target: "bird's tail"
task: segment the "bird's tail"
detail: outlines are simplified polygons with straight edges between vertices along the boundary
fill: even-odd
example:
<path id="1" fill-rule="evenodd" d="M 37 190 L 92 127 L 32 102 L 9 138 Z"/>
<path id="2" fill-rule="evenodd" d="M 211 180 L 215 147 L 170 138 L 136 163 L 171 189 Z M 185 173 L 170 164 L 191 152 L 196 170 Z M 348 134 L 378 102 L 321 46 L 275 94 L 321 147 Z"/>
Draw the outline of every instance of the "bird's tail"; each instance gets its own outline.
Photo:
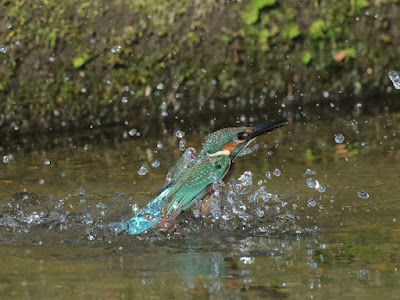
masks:
<path id="1" fill-rule="evenodd" d="M 155 226 L 162 221 L 162 208 L 165 203 L 165 195 L 167 191 L 164 191 L 151 202 L 149 203 L 143 208 L 133 217 L 125 222 L 121 222 L 111 223 L 109 226 L 114 232 L 119 233 L 125 231 L 130 235 L 139 234 Z"/>

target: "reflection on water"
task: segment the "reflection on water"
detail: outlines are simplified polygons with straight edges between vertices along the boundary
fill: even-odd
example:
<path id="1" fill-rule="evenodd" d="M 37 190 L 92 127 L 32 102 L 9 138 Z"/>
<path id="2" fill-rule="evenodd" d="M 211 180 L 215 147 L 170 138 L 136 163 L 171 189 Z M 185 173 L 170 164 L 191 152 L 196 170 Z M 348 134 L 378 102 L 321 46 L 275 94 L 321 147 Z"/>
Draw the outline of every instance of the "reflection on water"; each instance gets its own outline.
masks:
<path id="1" fill-rule="evenodd" d="M 224 189 L 216 188 L 211 213 L 201 218 L 194 210 L 181 217 L 176 232 L 161 233 L 153 230 L 140 236 L 116 235 L 109 229 L 108 224 L 128 219 L 152 198 L 159 187 L 163 186 L 168 169 L 181 156 L 183 148 L 194 147 L 199 150 L 204 137 L 203 129 L 179 126 L 166 134 L 150 135 L 131 128 L 102 133 L 93 137 L 60 138 L 49 147 L 5 148 L 1 149 L 0 202 L 0 294 L 7 298 L 42 298 L 128 298 L 146 296 L 150 298 L 208 297 L 215 298 L 228 295 L 232 298 L 253 297 L 276 298 L 358 298 L 392 297 L 400 292 L 400 269 L 399 242 L 400 185 L 399 114 L 392 113 L 373 116 L 358 115 L 322 121 L 293 122 L 288 126 L 259 139 L 237 162 L 233 179 Z M 255 123 L 264 116 L 257 116 Z M 246 118 L 239 125 L 246 124 Z"/>

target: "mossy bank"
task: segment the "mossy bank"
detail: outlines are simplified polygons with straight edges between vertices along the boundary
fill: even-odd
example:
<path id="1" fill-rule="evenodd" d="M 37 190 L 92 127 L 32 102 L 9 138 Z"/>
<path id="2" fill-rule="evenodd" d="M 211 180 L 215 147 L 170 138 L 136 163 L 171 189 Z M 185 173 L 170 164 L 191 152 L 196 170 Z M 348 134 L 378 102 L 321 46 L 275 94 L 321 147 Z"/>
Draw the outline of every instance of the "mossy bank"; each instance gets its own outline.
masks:
<path id="1" fill-rule="evenodd" d="M 270 102 L 298 103 L 318 99 L 337 99 L 343 96 L 361 96 L 386 92 L 388 85 L 387 70 L 399 68 L 400 33 L 398 29 L 400 8 L 398 1 L 390 0 L 372 1 L 362 0 L 330 1 L 256 0 L 239 2 L 221 1 L 136 0 L 132 1 L 55 1 L 1 0 L 0 23 L 0 112 L 1 135 L 28 132 L 34 129 L 42 132 L 122 123 L 147 114 L 187 113 L 191 108 L 220 103 L 229 104 L 229 100 L 238 98 L 263 104 Z"/>

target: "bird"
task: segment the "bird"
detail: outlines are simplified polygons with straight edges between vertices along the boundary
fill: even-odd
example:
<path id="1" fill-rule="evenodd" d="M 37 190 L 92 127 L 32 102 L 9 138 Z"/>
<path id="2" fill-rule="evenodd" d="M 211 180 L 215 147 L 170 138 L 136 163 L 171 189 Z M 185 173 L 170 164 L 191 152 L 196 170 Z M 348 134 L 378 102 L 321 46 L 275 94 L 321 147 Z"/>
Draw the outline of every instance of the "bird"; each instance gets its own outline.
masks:
<path id="1" fill-rule="evenodd" d="M 130 235 L 139 234 L 153 227 L 164 228 L 168 228 L 170 223 L 181 214 L 197 204 L 205 211 L 207 202 L 213 191 L 212 184 L 220 181 L 227 182 L 230 178 L 234 169 L 237 156 L 257 138 L 261 135 L 274 130 L 286 124 L 288 120 L 279 120 L 277 121 L 272 121 L 249 127 L 234 127 L 221 129 L 209 135 L 206 139 L 202 146 L 202 150 L 197 154 L 193 148 L 185 152 L 183 156 L 179 159 L 175 166 L 170 169 L 165 186 L 160 190 L 155 198 L 139 211 L 130 219 L 124 222 L 112 223 L 110 226 L 118 233 L 125 231 Z"/>

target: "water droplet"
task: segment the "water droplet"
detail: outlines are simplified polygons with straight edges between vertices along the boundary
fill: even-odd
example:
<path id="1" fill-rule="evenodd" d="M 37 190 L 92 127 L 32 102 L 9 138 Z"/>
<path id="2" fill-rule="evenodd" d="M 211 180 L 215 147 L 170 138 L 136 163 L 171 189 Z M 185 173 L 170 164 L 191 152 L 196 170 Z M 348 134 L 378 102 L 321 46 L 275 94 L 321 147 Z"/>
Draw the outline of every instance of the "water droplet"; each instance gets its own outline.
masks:
<path id="1" fill-rule="evenodd" d="M 190 147 L 185 150 L 185 151 L 182 155 L 182 156 L 185 160 L 186 165 L 191 161 L 196 158 L 196 152 L 195 148 L 191 147 Z"/>
<path id="2" fill-rule="evenodd" d="M 81 88 L 81 93 L 86 93 L 87 89 L 84 87 Z"/>
<path id="3" fill-rule="evenodd" d="M 177 131 L 176 132 L 176 136 L 179 138 L 183 138 L 185 134 L 186 133 L 180 130 L 179 130 Z"/>
<path id="4" fill-rule="evenodd" d="M 181 151 L 185 151 L 186 140 L 185 139 L 181 139 L 179 142 L 179 150 Z"/>
<path id="5" fill-rule="evenodd" d="M 264 211 L 259 208 L 257 208 L 256 211 L 256 215 L 260 218 L 264 217 L 264 213 L 265 215 Z"/>
<path id="6" fill-rule="evenodd" d="M 273 172 L 273 174 L 277 177 L 279 177 L 281 175 L 281 171 L 279 169 L 275 169 Z"/>
<path id="7" fill-rule="evenodd" d="M 121 102 L 124 103 L 128 103 L 128 98 L 124 96 L 124 97 L 121 98 Z"/>
<path id="8" fill-rule="evenodd" d="M 130 91 L 130 87 L 126 85 L 125 87 L 124 85 L 124 88 L 125 92 L 129 92 Z"/>
<path id="9" fill-rule="evenodd" d="M 148 169 L 148 168 L 144 163 L 137 172 L 140 176 L 143 176 L 147 174 L 149 170 Z"/>
<path id="10" fill-rule="evenodd" d="M 112 46 L 111 51 L 113 53 L 119 53 L 120 52 L 122 47 L 119 45 L 117 45 L 113 47 Z"/>
<path id="11" fill-rule="evenodd" d="M 1 47 L 0 45 L 0 52 L 5 54 L 6 52 L 7 54 L 7 46 L 6 48 L 3 44 Z"/>
<path id="12" fill-rule="evenodd" d="M 270 170 L 269 172 L 268 170 L 265 174 L 265 176 L 269 179 L 271 179 L 272 178 Z"/>
<path id="13" fill-rule="evenodd" d="M 158 141 L 157 143 L 157 147 L 158 149 L 162 149 L 163 147 L 163 145 L 161 141 Z"/>
<path id="14" fill-rule="evenodd" d="M 201 68 L 202 73 L 207 73 L 207 71 L 204 67 L 202 70 Z"/>
<path id="15" fill-rule="evenodd" d="M 154 215 L 150 213 L 147 213 L 142 217 L 150 221 L 154 219 L 156 217 Z"/>
<path id="16" fill-rule="evenodd" d="M 10 156 L 7 155 L 3 156 L 3 160 L 2 158 L 3 163 L 8 163 L 9 161 L 9 157 Z"/>
<path id="17" fill-rule="evenodd" d="M 307 169 L 305 173 L 307 175 L 316 175 L 316 171 L 314 170 Z"/>
<path id="18" fill-rule="evenodd" d="M 241 257 L 240 260 L 241 261 L 245 264 L 253 264 L 255 262 L 255 258 L 253 257 Z"/>
<path id="19" fill-rule="evenodd" d="M 253 175 L 251 172 L 247 171 L 240 176 L 235 185 L 235 190 L 240 194 L 247 194 L 251 191 Z"/>
<path id="20" fill-rule="evenodd" d="M 159 90 L 162 90 L 164 88 L 164 84 L 162 83 L 157 84 L 157 87 L 155 87 Z"/>
<path id="21" fill-rule="evenodd" d="M 106 209 L 107 207 L 107 205 L 102 203 L 103 202 L 98 202 L 100 203 L 96 204 L 96 207 L 100 209 Z"/>
<path id="22" fill-rule="evenodd" d="M 363 191 L 358 191 L 357 194 L 359 198 L 363 199 L 367 199 L 369 198 L 369 194 L 367 192 Z"/>
<path id="23" fill-rule="evenodd" d="M 308 178 L 307 177 L 306 182 L 308 186 L 308 187 L 313 188 L 314 188 L 318 189 L 320 185 L 319 184 L 318 180 L 312 178 Z"/>
<path id="24" fill-rule="evenodd" d="M 79 189 L 79 195 L 83 196 L 85 194 L 85 190 L 83 186 L 82 185 Z"/>
<path id="25" fill-rule="evenodd" d="M 309 198 L 308 201 L 308 207 L 315 207 L 316 206 L 316 202 L 313 198 Z"/>
<path id="26" fill-rule="evenodd" d="M 129 133 L 130 136 L 135 136 L 137 133 L 137 129 L 133 128 L 131 129 L 130 129 L 128 133 Z"/>
<path id="27" fill-rule="evenodd" d="M 11 29 L 13 27 L 12 24 L 8 23 L 10 24 L 7 24 L 7 29 Z"/>
<path id="28" fill-rule="evenodd" d="M 136 213 L 139 211 L 139 206 L 137 204 L 133 204 L 132 207 L 133 212 Z"/>
<path id="29" fill-rule="evenodd" d="M 44 162 L 45 165 L 50 165 L 51 163 L 52 162 L 48 159 L 45 159 Z"/>
<path id="30" fill-rule="evenodd" d="M 393 84 L 396 89 L 400 89 L 400 76 L 394 71 L 392 70 L 388 72 L 388 75 Z"/>
<path id="31" fill-rule="evenodd" d="M 335 142 L 339 144 L 339 143 L 343 143 L 344 139 L 345 139 L 343 135 L 339 133 L 339 135 L 338 133 L 335 137 Z"/>
<path id="32" fill-rule="evenodd" d="M 152 162 L 151 165 L 153 168 L 158 168 L 160 166 L 160 162 L 157 160 L 156 160 Z"/>

